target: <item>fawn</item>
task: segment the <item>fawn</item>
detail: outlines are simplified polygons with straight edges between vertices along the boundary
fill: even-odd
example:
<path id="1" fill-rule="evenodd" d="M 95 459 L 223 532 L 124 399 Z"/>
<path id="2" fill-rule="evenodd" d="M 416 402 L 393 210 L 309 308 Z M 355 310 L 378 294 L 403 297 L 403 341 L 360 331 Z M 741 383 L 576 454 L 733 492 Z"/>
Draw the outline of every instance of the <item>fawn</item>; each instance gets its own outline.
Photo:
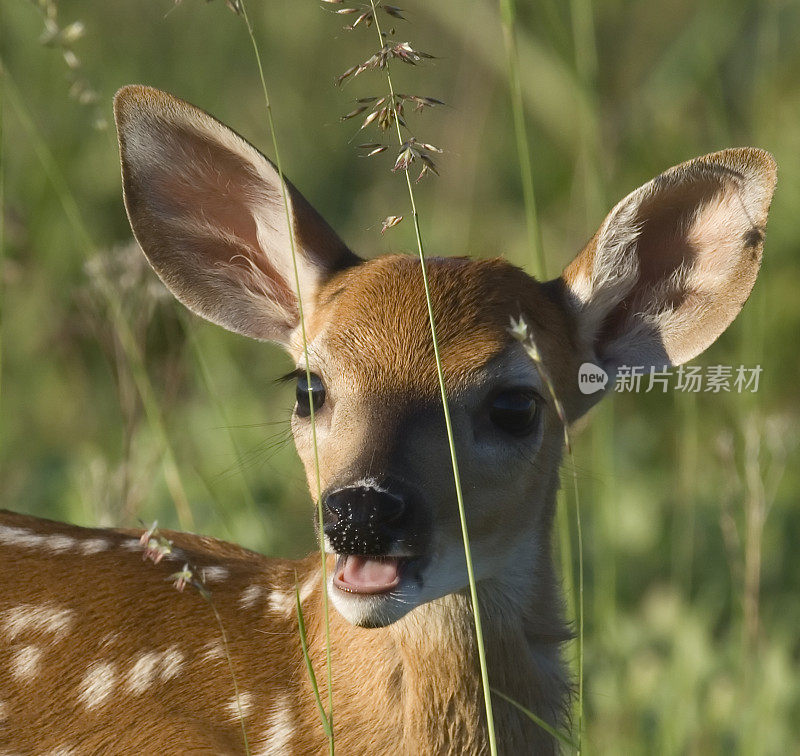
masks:
<path id="1" fill-rule="evenodd" d="M 328 582 L 322 585 L 320 554 L 295 562 L 271 559 L 210 538 L 171 532 L 172 550 L 158 565 L 143 561 L 138 536 L 130 531 L 85 529 L 5 512 L 0 518 L 0 754 L 190 753 L 245 753 L 242 723 L 253 754 L 320 754 L 328 748 L 301 651 L 295 596 L 298 588 L 316 675 L 324 681 L 325 631 L 320 609 L 323 590 L 330 596 L 336 748 L 343 754 L 477 754 L 489 751 L 467 576 L 420 263 L 410 256 L 356 257 L 289 181 L 285 182 L 308 345 L 310 387 L 307 382 L 289 229 L 278 171 L 256 149 L 210 115 L 159 90 L 129 85 L 114 99 L 126 207 L 136 239 L 162 281 L 188 309 L 234 332 L 282 344 L 297 365 L 297 400 L 291 428 L 313 492 L 317 489 L 309 414 L 314 403 L 319 460 Z M 748 298 L 760 265 L 764 231 L 777 173 L 772 156 L 756 148 L 727 149 L 673 167 L 621 200 L 561 277 L 542 284 L 501 259 L 430 258 L 427 267 L 471 539 L 491 684 L 555 726 L 563 725 L 571 686 L 558 648 L 567 637 L 550 545 L 564 435 L 547 376 L 569 423 L 581 416 L 604 394 L 579 391 L 578 370 L 588 360 L 614 376 L 619 366 L 674 366 L 697 356 L 725 330 Z M 503 754 L 554 753 L 557 742 L 506 701 L 494 698 L 498 747 Z M 166 578 L 187 562 L 194 566 L 220 615 L 228 647 L 208 603 L 199 591 L 176 592 Z M 541 356 L 541 371 L 509 331 L 510 318 L 523 318 Z"/>

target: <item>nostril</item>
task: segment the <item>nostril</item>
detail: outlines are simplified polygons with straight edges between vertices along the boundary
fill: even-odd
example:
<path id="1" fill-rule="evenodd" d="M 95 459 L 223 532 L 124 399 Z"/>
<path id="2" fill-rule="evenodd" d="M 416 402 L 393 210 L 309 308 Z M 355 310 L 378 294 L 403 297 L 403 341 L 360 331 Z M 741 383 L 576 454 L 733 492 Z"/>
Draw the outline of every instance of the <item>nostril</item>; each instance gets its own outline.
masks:
<path id="1" fill-rule="evenodd" d="M 339 522 L 346 517 L 348 508 L 345 494 L 345 490 L 327 495 L 324 500 L 324 506 L 328 513 L 333 514 L 333 523 Z"/>
<path id="2" fill-rule="evenodd" d="M 380 505 L 380 518 L 384 523 L 392 522 L 400 518 L 405 511 L 405 502 L 401 497 L 388 493 L 384 493 Z"/>

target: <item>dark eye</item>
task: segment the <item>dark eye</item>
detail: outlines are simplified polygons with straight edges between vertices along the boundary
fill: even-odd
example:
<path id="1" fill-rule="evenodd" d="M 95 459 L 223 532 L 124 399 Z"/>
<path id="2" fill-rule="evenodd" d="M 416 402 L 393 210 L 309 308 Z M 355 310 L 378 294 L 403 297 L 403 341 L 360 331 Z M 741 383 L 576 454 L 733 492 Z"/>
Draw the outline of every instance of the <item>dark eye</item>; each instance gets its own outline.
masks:
<path id="1" fill-rule="evenodd" d="M 298 375 L 296 391 L 296 414 L 300 417 L 309 417 L 311 413 L 310 399 L 313 404 L 313 408 L 316 413 L 324 404 L 326 396 L 325 388 L 319 376 L 312 373 L 310 375 L 310 385 L 307 379 L 307 375 L 304 372 Z"/>
<path id="2" fill-rule="evenodd" d="M 512 435 L 520 437 L 527 435 L 535 429 L 537 414 L 537 404 L 536 395 L 530 390 L 507 390 L 496 395 L 492 401 L 489 412 L 491 421 L 502 430 Z"/>

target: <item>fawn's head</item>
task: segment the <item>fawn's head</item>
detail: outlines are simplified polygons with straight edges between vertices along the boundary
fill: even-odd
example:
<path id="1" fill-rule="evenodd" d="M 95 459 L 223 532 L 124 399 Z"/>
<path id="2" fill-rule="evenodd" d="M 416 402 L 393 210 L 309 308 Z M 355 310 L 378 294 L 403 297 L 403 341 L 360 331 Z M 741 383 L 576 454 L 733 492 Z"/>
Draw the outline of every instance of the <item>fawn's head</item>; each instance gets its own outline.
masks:
<path id="1" fill-rule="evenodd" d="M 181 302 L 198 314 L 230 330 L 283 345 L 296 363 L 297 401 L 291 427 L 314 495 L 317 487 L 310 415 L 313 405 L 327 549 L 339 556 L 328 587 L 337 609 L 352 623 L 369 626 L 389 624 L 420 604 L 466 587 L 467 579 L 450 457 L 420 262 L 400 254 L 365 261 L 355 256 L 287 180 L 285 208 L 278 171 L 256 149 L 209 115 L 160 91 L 126 86 L 115 99 L 127 210 L 135 235 L 156 272 Z M 771 156 L 758 149 L 735 149 L 709 155 L 673 168 L 630 194 L 613 209 L 591 241 L 559 279 L 542 284 L 500 259 L 431 258 L 427 271 L 477 578 L 519 592 L 536 581 L 537 554 L 545 557 L 564 434 L 545 380 L 551 384 L 571 421 L 583 414 L 603 392 L 587 396 L 578 389 L 578 366 L 587 361 L 602 367 L 611 377 L 622 364 L 659 368 L 689 360 L 710 345 L 736 316 L 751 291 L 760 263 L 764 227 L 777 173 Z M 508 330 L 512 318 L 523 317 L 542 359 L 538 367 Z M 306 366 L 300 315 L 301 305 L 308 347 Z"/>

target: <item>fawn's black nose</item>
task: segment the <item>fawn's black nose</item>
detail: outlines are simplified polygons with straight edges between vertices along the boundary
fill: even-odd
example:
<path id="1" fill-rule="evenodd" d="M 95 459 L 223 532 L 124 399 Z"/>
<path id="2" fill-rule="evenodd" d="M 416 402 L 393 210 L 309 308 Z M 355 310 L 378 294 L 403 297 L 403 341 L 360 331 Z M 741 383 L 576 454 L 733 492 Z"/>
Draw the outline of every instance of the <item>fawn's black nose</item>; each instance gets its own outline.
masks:
<path id="1" fill-rule="evenodd" d="M 408 507 L 404 496 L 376 486 L 358 485 L 339 489 L 328 494 L 324 500 L 325 509 L 323 527 L 331 546 L 337 553 L 344 554 L 379 555 L 386 554 L 390 547 L 403 538 Z"/>

